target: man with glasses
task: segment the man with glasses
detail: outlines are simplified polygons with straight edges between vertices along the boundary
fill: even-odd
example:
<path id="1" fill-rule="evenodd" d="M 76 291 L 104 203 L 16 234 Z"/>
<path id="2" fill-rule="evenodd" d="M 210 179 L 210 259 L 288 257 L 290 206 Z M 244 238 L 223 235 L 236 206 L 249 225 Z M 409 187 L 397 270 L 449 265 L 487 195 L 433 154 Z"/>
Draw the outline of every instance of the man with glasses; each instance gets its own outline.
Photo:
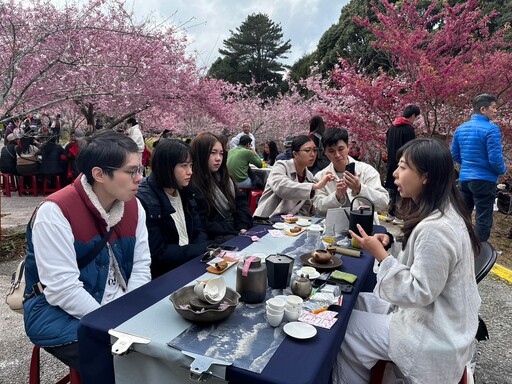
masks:
<path id="1" fill-rule="evenodd" d="M 90 137 L 78 155 L 77 164 L 81 175 L 71 184 L 46 198 L 36 209 L 27 229 L 26 284 L 24 308 L 25 329 L 31 341 L 46 350 L 72 368 L 80 370 L 77 334 L 78 321 L 86 314 L 150 281 L 150 256 L 144 210 L 135 196 L 142 177 L 141 161 L 136 143 L 127 136 L 108 130 L 102 130 Z"/>

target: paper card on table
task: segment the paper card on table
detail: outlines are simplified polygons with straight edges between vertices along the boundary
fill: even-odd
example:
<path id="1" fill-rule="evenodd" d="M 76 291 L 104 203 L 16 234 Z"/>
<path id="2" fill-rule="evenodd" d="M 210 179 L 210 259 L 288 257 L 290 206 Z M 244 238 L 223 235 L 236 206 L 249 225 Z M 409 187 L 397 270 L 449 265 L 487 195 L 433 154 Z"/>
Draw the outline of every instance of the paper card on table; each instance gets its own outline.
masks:
<path id="1" fill-rule="evenodd" d="M 251 236 L 251 240 L 254 242 L 258 241 L 259 240 L 261 239 L 257 236 Z"/>
<path id="2" fill-rule="evenodd" d="M 330 329 L 336 322 L 338 318 L 326 318 L 318 315 L 328 312 L 332 311 L 325 311 L 317 315 L 311 313 L 303 310 L 300 315 L 298 320 L 309 324 L 323 328 Z M 330 314 L 326 316 L 331 316 Z"/>
<path id="3" fill-rule="evenodd" d="M 279 238 L 280 237 L 284 237 L 284 235 L 282 231 L 278 230 L 268 230 L 269 234 L 273 237 Z"/>

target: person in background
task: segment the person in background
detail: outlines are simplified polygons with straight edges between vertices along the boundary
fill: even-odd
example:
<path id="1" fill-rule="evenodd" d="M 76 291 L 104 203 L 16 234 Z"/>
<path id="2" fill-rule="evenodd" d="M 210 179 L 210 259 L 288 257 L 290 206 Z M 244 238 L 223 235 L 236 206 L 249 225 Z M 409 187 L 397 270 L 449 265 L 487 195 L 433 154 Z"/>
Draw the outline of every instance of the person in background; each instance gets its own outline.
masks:
<path id="1" fill-rule="evenodd" d="M 25 267 L 26 285 L 24 307 L 25 330 L 31 341 L 76 370 L 80 370 L 77 330 L 81 318 L 89 313 L 150 281 L 150 258 L 144 210 L 135 197 L 138 184 L 142 180 L 140 162 L 135 143 L 127 137 L 112 131 L 101 131 L 88 139 L 87 145 L 81 150 L 78 159 L 78 168 L 83 174 L 70 185 L 47 197 L 36 209 L 27 231 L 27 253 Z M 113 230 L 108 239 L 108 245 L 99 250 L 97 257 L 79 270 L 78 265 L 111 229 Z M 43 293 L 33 287 L 40 282 L 44 287 Z"/>
<path id="2" fill-rule="evenodd" d="M 84 132 L 80 129 L 76 129 L 70 133 L 70 142 L 64 147 L 64 151 L 60 158 L 67 164 L 66 171 L 66 181 L 70 182 L 76 178 L 79 174 L 76 160 L 78 156 L 80 149 L 81 145 L 84 141 Z"/>
<path id="3" fill-rule="evenodd" d="M 16 167 L 17 161 L 17 157 L 16 150 L 17 142 L 15 137 L 13 133 L 12 133 L 7 136 L 7 144 L 2 147 L 0 155 L 0 172 L 6 174 L 19 175 Z"/>
<path id="4" fill-rule="evenodd" d="M 371 369 L 378 360 L 392 360 L 410 382 L 419 383 L 459 383 L 466 365 L 471 359 L 474 339 L 477 331 L 480 300 L 475 278 L 474 259 L 480 253 L 480 243 L 473 227 L 469 213 L 456 186 L 454 166 L 449 149 L 443 142 L 427 138 L 410 141 L 398 150 L 399 164 L 394 173 L 395 181 L 403 201 L 404 219 L 402 250 L 393 256 L 386 250 L 390 240 L 387 234 L 367 235 L 359 225 L 360 237 L 350 230 L 351 235 L 363 249 L 375 257 L 378 263 L 377 280 L 373 293 L 364 292 L 359 295 L 333 370 L 333 383 L 354 384 L 369 383 Z"/>
<path id="5" fill-rule="evenodd" d="M 195 159 L 191 184 L 196 194 L 197 209 L 209 238 L 215 243 L 221 244 L 240 233 L 249 229 L 253 226 L 252 217 L 245 194 L 240 191 L 230 176 L 226 164 L 227 154 L 218 137 L 210 133 L 201 133 L 195 137 L 191 144 Z"/>
<path id="6" fill-rule="evenodd" d="M 9 143 L 8 137 L 10 134 L 14 134 L 15 130 L 19 127 L 20 123 L 20 118 L 18 117 L 11 119 L 7 125 L 6 128 L 4 132 L 4 145 L 7 145 L 8 141 Z"/>
<path id="7" fill-rule="evenodd" d="M 325 126 L 322 117 L 316 115 L 311 118 L 309 132 L 308 137 L 312 138 L 313 142 L 314 142 L 318 149 L 318 153 L 315 161 L 312 166 L 308 167 L 312 174 L 315 174 L 326 167 L 329 163 L 329 160 L 325 157 L 322 145 L 322 137 L 325 130 Z"/>
<path id="8" fill-rule="evenodd" d="M 128 127 L 127 132 L 129 137 L 133 140 L 134 140 L 137 145 L 139 149 L 139 153 L 142 154 L 144 150 L 145 145 L 143 136 L 139 125 L 137 121 L 134 117 L 130 117 L 127 121 Z"/>
<path id="9" fill-rule="evenodd" d="M 277 146 L 277 144 L 273 141 L 267 141 L 264 146 L 263 157 L 263 161 L 265 161 L 268 165 L 273 166 L 279 153 Z"/>
<path id="10" fill-rule="evenodd" d="M 256 147 L 256 143 L 254 135 L 251 132 L 251 126 L 249 122 L 244 122 L 242 125 L 242 132 L 239 133 L 231 139 L 230 144 L 230 149 L 233 149 L 239 146 L 241 137 L 246 135 L 250 137 L 251 141 L 251 146 L 255 151 Z"/>
<path id="11" fill-rule="evenodd" d="M 17 170 L 20 175 L 31 175 L 39 173 L 40 163 L 40 156 L 39 158 L 40 151 L 38 147 L 39 143 L 35 141 L 34 137 L 25 135 L 21 138 L 16 149 L 17 157 Z"/>
<path id="12" fill-rule="evenodd" d="M 352 141 L 349 148 L 349 156 L 353 158 L 355 160 L 359 160 L 360 153 L 360 149 L 358 145 L 357 147 L 357 143 L 356 141 Z"/>
<path id="13" fill-rule="evenodd" d="M 293 140 L 293 136 L 288 136 L 284 142 L 283 141 L 283 146 L 286 150 L 278 155 L 277 154 L 276 160 L 288 160 L 293 158 L 292 152 L 291 149 L 291 145 Z"/>
<path id="14" fill-rule="evenodd" d="M 376 212 L 386 208 L 389 201 L 389 197 L 388 193 L 381 183 L 380 174 L 370 165 L 356 160 L 349 156 L 348 137 L 348 133 L 345 129 L 337 128 L 333 128 L 325 130 L 322 140 L 324 151 L 330 163 L 326 168 L 315 175 L 316 180 L 320 180 L 327 174 L 335 175 L 334 179 L 326 184 L 323 188 L 317 190 L 313 199 L 316 214 L 325 216 L 329 208 L 337 208 L 345 206 L 350 206 L 350 202 L 356 197 L 365 197 L 373 202 Z M 346 165 L 350 163 L 355 163 L 355 173 L 353 174 L 346 170 Z M 365 204 L 366 200 L 357 200 L 357 204 Z"/>
<path id="15" fill-rule="evenodd" d="M 196 209 L 197 205 L 193 191 L 188 188 L 192 175 L 193 153 L 190 147 L 179 139 L 161 139 L 159 144 L 153 151 L 151 159 L 151 174 L 141 182 L 137 196 L 141 202 L 146 212 L 146 223 L 149 233 L 149 243 L 152 261 L 151 268 L 152 277 L 155 278 L 204 253 L 209 242 Z"/>
<path id="16" fill-rule="evenodd" d="M 497 116 L 496 96 L 488 94 L 482 94 L 475 97 L 473 101 L 473 109 L 474 113 L 470 120 L 457 128 L 455 132 L 451 148 L 452 155 L 455 162 L 461 165 L 459 184 L 459 188 L 470 213 L 476 207 L 476 230 L 481 242 L 488 241 L 493 222 L 493 208 L 496 195 L 496 184 L 498 177 L 507 171 L 503 157 L 500 128 L 489 121 Z"/>
<path id="17" fill-rule="evenodd" d="M 262 168 L 262 164 L 261 160 L 251 145 L 251 138 L 247 135 L 243 135 L 240 139 L 239 145 L 236 148 L 232 149 L 228 152 L 227 163 L 227 167 L 231 176 L 233 177 L 239 188 L 254 188 L 255 186 L 249 175 L 249 164 L 252 164 L 258 168 Z"/>
<path id="18" fill-rule="evenodd" d="M 66 161 L 62 159 L 62 157 L 64 150 L 60 145 L 56 143 L 56 136 L 51 136 L 43 139 L 44 144 L 42 144 L 40 149 L 41 161 L 41 165 L 39 171 L 41 174 L 50 175 L 60 175 L 65 173 L 66 169 Z"/>
<path id="19" fill-rule="evenodd" d="M 61 125 L 61 116 L 60 114 L 56 114 L 56 116 L 54 120 L 51 125 L 51 130 L 52 134 L 56 137 L 56 143 L 59 143 L 60 139 Z"/>
<path id="20" fill-rule="evenodd" d="M 389 128 L 386 133 L 386 143 L 388 155 L 387 166 L 387 174 L 385 184 L 385 188 L 389 189 L 390 199 L 390 203 L 387 216 L 386 217 L 386 221 L 392 221 L 396 224 L 403 224 L 403 220 L 397 217 L 396 218 L 397 203 L 399 195 L 394 180 L 393 173 L 396 169 L 398 164 L 397 153 L 399 148 L 416 137 L 413 124 L 416 121 L 420 114 L 420 110 L 418 106 L 414 105 L 407 105 L 404 110 L 401 117 L 398 117 Z"/>
<path id="21" fill-rule="evenodd" d="M 308 168 L 314 163 L 318 149 L 312 139 L 305 135 L 301 135 L 294 138 L 291 145 L 293 159 L 277 161 L 270 172 L 264 191 L 260 199 L 254 215 L 259 217 L 268 218 L 281 214 L 289 214 L 287 213 L 309 216 L 313 214 L 313 209 L 312 201 L 317 190 L 322 189 L 328 182 L 333 180 L 334 176 L 330 173 L 325 175 L 320 181 L 316 181 Z"/>

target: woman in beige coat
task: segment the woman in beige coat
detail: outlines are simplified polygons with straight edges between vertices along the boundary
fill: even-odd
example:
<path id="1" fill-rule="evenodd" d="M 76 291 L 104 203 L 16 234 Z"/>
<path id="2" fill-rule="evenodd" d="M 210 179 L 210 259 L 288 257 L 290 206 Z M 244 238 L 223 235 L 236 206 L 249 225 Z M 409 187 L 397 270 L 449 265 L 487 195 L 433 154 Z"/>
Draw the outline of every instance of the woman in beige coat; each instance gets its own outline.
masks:
<path id="1" fill-rule="evenodd" d="M 313 165 L 316 158 L 318 149 L 312 139 L 305 135 L 301 135 L 294 138 L 291 148 L 293 158 L 289 160 L 283 160 L 277 161 L 274 165 L 266 183 L 265 189 L 261 197 L 257 208 L 254 214 L 255 217 L 262 217 L 266 218 L 288 213 L 309 216 L 313 214 L 312 209 L 312 199 L 316 190 L 323 188 L 325 184 L 335 178 L 330 173 L 323 176 L 318 182 L 307 168 Z"/>

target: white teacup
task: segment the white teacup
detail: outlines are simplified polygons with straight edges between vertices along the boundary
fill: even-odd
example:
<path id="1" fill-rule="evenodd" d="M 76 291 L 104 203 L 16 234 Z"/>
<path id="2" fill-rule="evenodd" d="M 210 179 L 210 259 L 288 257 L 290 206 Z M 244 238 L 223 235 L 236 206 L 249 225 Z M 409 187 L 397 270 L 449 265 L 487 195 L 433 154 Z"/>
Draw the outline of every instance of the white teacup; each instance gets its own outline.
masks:
<path id="1" fill-rule="evenodd" d="M 301 307 L 302 307 L 303 303 L 303 299 L 299 296 L 295 295 L 291 295 L 287 296 L 287 304 L 291 305 L 289 306 L 294 308 Z"/>
<path id="2" fill-rule="evenodd" d="M 302 226 L 307 226 L 311 224 L 312 223 L 308 220 L 304 219 L 299 219 L 296 223 L 297 225 Z"/>
<path id="3" fill-rule="evenodd" d="M 220 302 L 224 297 L 226 293 L 226 285 L 222 276 L 212 278 L 207 281 L 203 281 L 199 283 L 194 287 L 194 291 L 198 297 L 202 300 L 211 304 L 216 304 Z"/>
<path id="4" fill-rule="evenodd" d="M 267 305 L 266 309 L 266 313 L 268 314 L 277 315 L 283 314 L 285 310 L 284 309 L 282 310 L 275 310 L 271 308 L 270 309 Z"/>
<path id="5" fill-rule="evenodd" d="M 284 311 L 284 309 L 286 304 L 287 303 L 282 300 L 274 297 L 275 298 L 270 298 L 270 299 L 266 301 L 266 303 L 268 307 L 277 311 Z"/>
<path id="6" fill-rule="evenodd" d="M 300 271 L 300 273 L 309 275 L 310 276 L 311 276 L 317 272 L 317 271 L 314 267 L 304 266 Z"/>
<path id="7" fill-rule="evenodd" d="M 277 222 L 275 223 L 274 223 L 273 227 L 276 229 L 281 230 L 286 228 L 286 227 L 285 223 L 281 222 Z"/>
<path id="8" fill-rule="evenodd" d="M 289 322 L 293 321 L 297 321 L 299 318 L 301 311 L 297 311 L 285 309 L 285 319 Z"/>
<path id="9" fill-rule="evenodd" d="M 284 316 L 284 312 L 283 312 L 278 315 L 271 314 L 267 312 L 267 315 L 266 313 L 268 323 L 273 327 L 275 327 L 279 326 Z"/>

